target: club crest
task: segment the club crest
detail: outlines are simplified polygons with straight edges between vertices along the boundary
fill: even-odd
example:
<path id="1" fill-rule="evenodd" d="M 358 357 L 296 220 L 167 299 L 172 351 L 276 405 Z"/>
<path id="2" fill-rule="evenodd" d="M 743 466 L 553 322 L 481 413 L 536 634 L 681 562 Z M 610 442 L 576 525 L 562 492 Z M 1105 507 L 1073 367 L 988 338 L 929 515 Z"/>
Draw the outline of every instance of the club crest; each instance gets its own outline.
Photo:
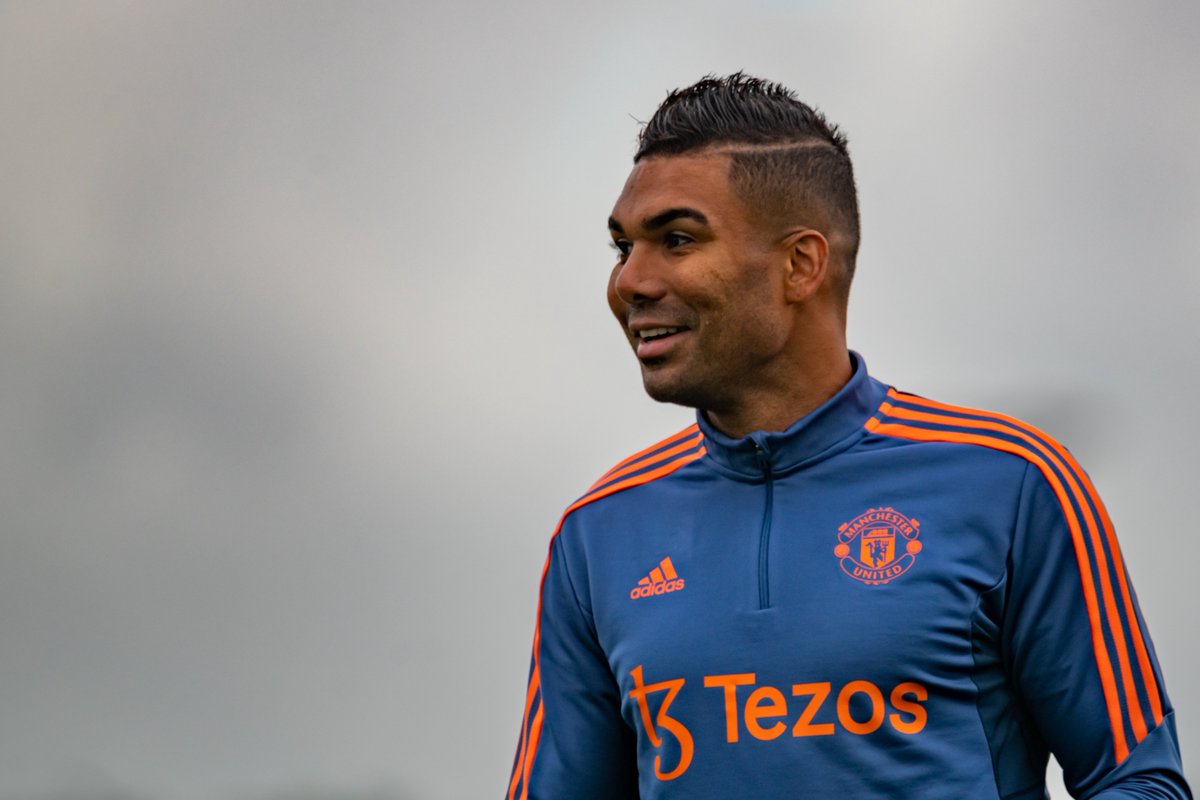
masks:
<path id="1" fill-rule="evenodd" d="M 856 580 L 873 585 L 886 584 L 911 568 L 922 548 L 922 543 L 918 540 L 920 523 L 916 519 L 908 517 L 889 506 L 869 509 L 852 520 L 839 526 L 838 541 L 834 551 L 844 572 Z"/>

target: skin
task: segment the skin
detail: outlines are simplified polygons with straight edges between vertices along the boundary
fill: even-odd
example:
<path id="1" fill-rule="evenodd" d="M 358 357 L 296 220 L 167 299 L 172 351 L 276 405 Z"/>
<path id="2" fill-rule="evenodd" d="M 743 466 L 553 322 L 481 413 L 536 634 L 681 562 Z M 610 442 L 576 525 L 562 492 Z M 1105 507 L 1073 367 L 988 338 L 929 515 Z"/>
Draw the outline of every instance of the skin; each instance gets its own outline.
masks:
<path id="1" fill-rule="evenodd" d="M 614 207 L 609 226 L 618 255 L 607 289 L 609 305 L 638 356 L 646 392 L 654 399 L 699 408 L 725 434 L 738 438 L 757 430 L 780 431 L 819 406 L 845 384 L 853 373 L 845 342 L 845 299 L 836 292 L 829 239 L 824 233 L 798 224 L 789 226 L 756 214 L 737 196 L 728 179 L 729 156 L 718 149 L 680 155 L 642 158 L 634 167 Z M 656 341 L 642 342 L 637 332 L 662 327 L 681 329 Z"/>

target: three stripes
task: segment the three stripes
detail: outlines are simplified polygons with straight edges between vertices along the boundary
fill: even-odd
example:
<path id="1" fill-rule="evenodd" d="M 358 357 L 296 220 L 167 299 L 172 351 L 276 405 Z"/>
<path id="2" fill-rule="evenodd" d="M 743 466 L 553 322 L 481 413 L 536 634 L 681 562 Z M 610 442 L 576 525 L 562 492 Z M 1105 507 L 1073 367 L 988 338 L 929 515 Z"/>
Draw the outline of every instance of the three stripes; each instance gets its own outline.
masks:
<path id="1" fill-rule="evenodd" d="M 693 425 L 625 459 L 606 472 L 585 494 L 566 509 L 550 541 L 551 550 L 567 516 L 582 506 L 619 491 L 652 481 L 670 473 L 702 457 L 706 452 L 698 425 Z M 539 742 L 543 719 L 540 680 L 540 632 L 542 593 L 551 558 L 548 554 L 543 570 L 538 595 L 539 599 L 532 651 L 532 662 L 523 718 L 523 724 L 507 795 L 508 800 L 528 800 L 530 774 Z"/>
<path id="2" fill-rule="evenodd" d="M 1018 455 L 1037 466 L 1053 490 L 1063 510 L 1071 535 L 1087 610 L 1093 646 L 1113 737 L 1116 762 L 1120 763 L 1130 754 L 1129 732 L 1137 744 L 1148 735 L 1147 710 L 1157 726 L 1163 719 L 1162 703 L 1157 682 L 1136 613 L 1127 575 L 1109 516 L 1086 474 L 1068 451 L 1044 433 L 1012 417 L 939 403 L 891 389 L 878 414 L 865 424 L 873 432 L 911 440 L 975 444 Z"/>

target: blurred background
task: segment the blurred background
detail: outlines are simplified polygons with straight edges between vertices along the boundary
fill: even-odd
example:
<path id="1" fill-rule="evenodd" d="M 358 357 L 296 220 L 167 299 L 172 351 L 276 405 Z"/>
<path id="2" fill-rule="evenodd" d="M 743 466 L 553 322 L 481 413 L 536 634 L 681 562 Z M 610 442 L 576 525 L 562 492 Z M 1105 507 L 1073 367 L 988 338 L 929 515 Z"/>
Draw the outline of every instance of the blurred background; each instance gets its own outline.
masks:
<path id="1" fill-rule="evenodd" d="M 610 3 L 38 2 L 0 2 L 0 800 L 447 800 L 500 796 L 514 753 L 544 548 L 562 509 L 615 460 L 687 424 L 691 412 L 645 399 L 634 360 L 602 301 L 610 264 L 604 221 L 628 171 L 638 128 L 669 89 L 737 68 L 785 82 L 848 131 L 861 192 L 865 236 L 851 308 L 850 341 L 881 379 L 938 399 L 1006 411 L 1053 431 L 1086 464 L 1112 511 L 1166 675 L 1193 781 L 1200 761 L 1196 490 L 1200 444 L 1192 400 L 1200 390 L 1200 147 L 1200 4 L 869 2 Z"/>

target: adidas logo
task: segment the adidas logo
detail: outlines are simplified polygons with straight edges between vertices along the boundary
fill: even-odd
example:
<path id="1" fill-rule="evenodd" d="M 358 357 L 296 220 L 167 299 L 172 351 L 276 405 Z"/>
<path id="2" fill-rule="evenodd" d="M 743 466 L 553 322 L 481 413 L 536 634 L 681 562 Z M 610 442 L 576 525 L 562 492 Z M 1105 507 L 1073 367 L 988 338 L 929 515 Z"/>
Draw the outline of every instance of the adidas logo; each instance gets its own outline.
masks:
<path id="1" fill-rule="evenodd" d="M 678 576 L 669 556 L 662 560 L 658 566 L 651 570 L 647 576 L 642 578 L 630 593 L 630 598 L 634 600 L 655 595 L 659 595 L 683 589 L 685 584 L 683 579 Z"/>

